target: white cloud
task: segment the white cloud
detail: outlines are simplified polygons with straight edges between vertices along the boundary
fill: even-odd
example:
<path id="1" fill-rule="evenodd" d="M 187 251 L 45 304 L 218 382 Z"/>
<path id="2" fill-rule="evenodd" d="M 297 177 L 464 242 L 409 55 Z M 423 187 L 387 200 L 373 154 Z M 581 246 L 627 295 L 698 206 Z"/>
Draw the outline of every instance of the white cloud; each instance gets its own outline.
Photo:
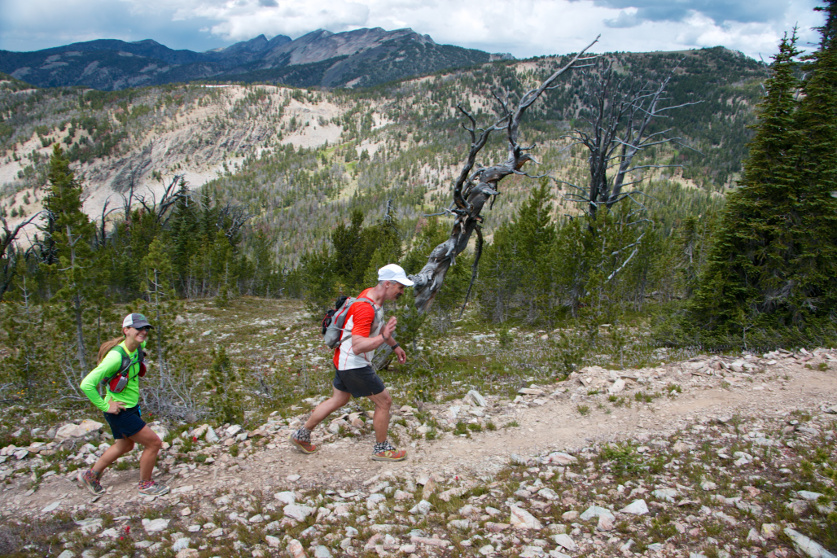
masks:
<path id="1" fill-rule="evenodd" d="M 637 11 L 634 9 L 629 9 L 625 10 L 621 10 L 616 18 L 603 20 L 608 27 L 618 29 L 635 27 L 639 25 L 643 22 L 642 19 L 637 16 Z"/>

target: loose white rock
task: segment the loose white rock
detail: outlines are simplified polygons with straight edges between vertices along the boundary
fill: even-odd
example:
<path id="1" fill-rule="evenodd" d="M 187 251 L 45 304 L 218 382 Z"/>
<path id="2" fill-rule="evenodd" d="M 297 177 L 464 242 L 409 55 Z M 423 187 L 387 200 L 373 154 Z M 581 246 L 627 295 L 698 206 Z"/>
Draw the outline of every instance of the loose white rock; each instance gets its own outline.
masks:
<path id="1" fill-rule="evenodd" d="M 622 513 L 626 513 L 634 515 L 644 515 L 649 513 L 649 510 L 645 501 L 641 499 L 637 499 L 632 502 L 620 510 Z"/>
<path id="2" fill-rule="evenodd" d="M 283 492 L 275 493 L 274 498 L 287 505 L 295 503 L 295 496 L 293 491 L 285 491 Z"/>
<path id="3" fill-rule="evenodd" d="M 625 388 L 626 384 L 624 380 L 620 378 L 615 381 L 608 389 L 608 394 L 612 395 L 618 393 L 622 392 Z"/>
<path id="4" fill-rule="evenodd" d="M 569 551 L 573 552 L 577 550 L 577 545 L 569 535 L 565 534 L 558 534 L 553 537 L 553 540 L 560 546 Z"/>
<path id="5" fill-rule="evenodd" d="M 289 504 L 284 507 L 283 510 L 284 515 L 301 522 L 315 511 L 314 508 L 307 506 L 295 504 Z"/>
<path id="6" fill-rule="evenodd" d="M 212 427 L 208 427 L 205 437 L 206 442 L 211 443 L 217 443 L 220 439 Z"/>
<path id="7" fill-rule="evenodd" d="M 587 510 L 580 515 L 580 519 L 586 521 L 592 518 L 597 517 L 607 517 L 612 520 L 616 519 L 611 511 L 605 508 L 593 505 L 595 506 L 590 506 Z"/>
<path id="8" fill-rule="evenodd" d="M 796 492 L 798 495 L 805 500 L 810 501 L 816 501 L 823 494 L 819 493 L 810 491 L 803 491 L 805 490 Z"/>
<path id="9" fill-rule="evenodd" d="M 142 519 L 142 524 L 144 529 L 148 534 L 153 533 L 165 530 L 169 526 L 170 519 L 159 518 L 159 519 L 150 520 L 148 519 Z"/>
<path id="10" fill-rule="evenodd" d="M 510 510 L 511 514 L 509 523 L 515 528 L 520 529 L 526 529 L 539 530 L 543 528 L 542 523 L 530 513 L 517 506 L 511 505 Z"/>
<path id="11" fill-rule="evenodd" d="M 784 533 L 790 537 L 796 548 L 803 553 L 811 558 L 837 558 L 837 556 L 827 550 L 818 543 L 796 531 L 790 528 L 785 528 Z"/>
<path id="12" fill-rule="evenodd" d="M 60 442 L 70 438 L 82 437 L 91 432 L 100 430 L 103 426 L 103 423 L 87 419 L 78 424 L 67 424 L 58 429 L 55 436 L 55 441 Z"/>
<path id="13" fill-rule="evenodd" d="M 567 465 L 575 462 L 578 460 L 573 456 L 564 452 L 553 452 L 548 455 L 545 460 L 545 463 L 552 464 L 563 465 Z"/>
<path id="14" fill-rule="evenodd" d="M 409 513 L 416 515 L 426 515 L 431 511 L 432 505 L 426 500 L 421 500 L 418 504 L 409 510 Z"/>
<path id="15" fill-rule="evenodd" d="M 475 390 L 471 390 L 467 393 L 467 397 L 473 402 L 473 404 L 479 407 L 486 407 L 487 403 L 484 397 L 480 393 Z"/>
<path id="16" fill-rule="evenodd" d="M 293 558 L 305 558 L 305 554 L 303 545 L 296 539 L 292 539 L 288 545 L 288 554 Z"/>
<path id="17" fill-rule="evenodd" d="M 673 503 L 675 498 L 678 494 L 677 489 L 667 488 L 653 490 L 652 494 L 655 498 L 669 502 Z"/>

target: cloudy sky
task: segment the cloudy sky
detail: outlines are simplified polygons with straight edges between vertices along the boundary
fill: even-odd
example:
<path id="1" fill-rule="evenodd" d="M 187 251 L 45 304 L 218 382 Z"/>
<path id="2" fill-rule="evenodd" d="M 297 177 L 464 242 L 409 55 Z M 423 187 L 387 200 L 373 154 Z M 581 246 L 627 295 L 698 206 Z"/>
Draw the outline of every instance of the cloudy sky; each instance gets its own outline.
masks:
<path id="1" fill-rule="evenodd" d="M 263 34 L 269 38 L 281 33 L 295 39 L 318 28 L 338 32 L 370 27 L 392 30 L 409 27 L 441 44 L 451 44 L 496 53 L 510 53 L 518 58 L 574 52 L 588 44 L 600 33 L 602 38 L 593 51 L 664 51 L 722 46 L 768 61 L 776 51 L 780 37 L 797 25 L 801 48 L 814 44 L 819 36 L 811 29 L 825 21 L 813 8 L 823 3 L 813 0 L 276 0 L 0 0 L 0 50 L 29 51 L 106 37 L 130 41 L 152 39 L 171 48 L 203 51 L 225 46 Z"/>

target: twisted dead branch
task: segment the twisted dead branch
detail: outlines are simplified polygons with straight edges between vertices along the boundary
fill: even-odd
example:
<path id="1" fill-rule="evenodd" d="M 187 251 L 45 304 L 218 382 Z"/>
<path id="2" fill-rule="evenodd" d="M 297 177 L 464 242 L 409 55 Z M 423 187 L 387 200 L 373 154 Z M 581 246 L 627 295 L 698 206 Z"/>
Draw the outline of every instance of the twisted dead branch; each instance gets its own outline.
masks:
<path id="1" fill-rule="evenodd" d="M 501 108 L 501 117 L 489 127 L 479 130 L 475 118 L 460 105 L 458 109 L 470 123 L 463 128 L 470 134 L 471 144 L 466 161 L 454 185 L 452 206 L 449 212 L 455 216 L 450 236 L 445 242 L 434 248 L 428 258 L 428 262 L 417 275 L 410 276 L 415 283 L 415 304 L 419 313 L 425 313 L 429 308 L 435 295 L 441 288 L 448 270 L 458 255 L 466 249 L 473 233 L 477 234 L 477 254 L 481 253 L 482 239 L 480 228 L 483 219 L 480 213 L 487 202 L 498 194 L 499 182 L 507 176 L 514 174 L 524 174 L 522 169 L 527 162 L 535 160 L 527 153 L 533 146 L 523 146 L 519 144 L 520 125 L 525 112 L 545 91 L 556 88 L 555 81 L 562 75 L 572 69 L 584 67 L 580 64 L 594 57 L 584 57 L 584 53 L 598 41 L 599 36 L 566 64 L 551 75 L 538 87 L 525 93 L 513 111 L 499 95 L 494 95 Z M 486 145 L 492 132 L 506 130 L 508 145 L 508 157 L 506 161 L 489 167 L 479 167 L 475 170 L 477 156 Z M 473 270 L 475 275 L 479 258 L 476 257 Z"/>

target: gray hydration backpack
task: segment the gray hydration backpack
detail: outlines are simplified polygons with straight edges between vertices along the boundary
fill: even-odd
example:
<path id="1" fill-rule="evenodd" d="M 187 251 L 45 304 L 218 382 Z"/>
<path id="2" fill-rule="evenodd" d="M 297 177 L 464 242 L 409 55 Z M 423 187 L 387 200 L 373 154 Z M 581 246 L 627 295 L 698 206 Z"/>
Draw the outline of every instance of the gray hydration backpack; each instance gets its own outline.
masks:
<path id="1" fill-rule="evenodd" d="M 336 349 L 340 345 L 342 334 L 348 313 L 351 306 L 356 302 L 364 302 L 370 304 L 375 312 L 375 321 L 379 321 L 378 311 L 374 304 L 370 299 L 363 297 L 351 297 L 341 296 L 335 303 L 335 308 L 328 311 L 324 317 L 322 323 L 322 328 L 323 340 L 326 346 L 332 349 Z M 373 322 L 373 331 L 375 326 Z"/>

